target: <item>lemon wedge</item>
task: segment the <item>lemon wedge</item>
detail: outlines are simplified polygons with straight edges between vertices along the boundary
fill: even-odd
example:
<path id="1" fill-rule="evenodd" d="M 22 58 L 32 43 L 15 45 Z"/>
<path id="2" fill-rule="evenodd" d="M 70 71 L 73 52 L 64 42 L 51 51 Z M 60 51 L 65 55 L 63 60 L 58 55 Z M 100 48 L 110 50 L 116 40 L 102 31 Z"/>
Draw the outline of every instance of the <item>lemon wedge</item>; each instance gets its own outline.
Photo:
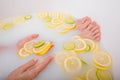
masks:
<path id="1" fill-rule="evenodd" d="M 113 80 L 113 78 L 111 72 L 107 70 L 97 70 L 97 72 L 96 73 L 99 80 Z"/>
<path id="2" fill-rule="evenodd" d="M 112 63 L 112 56 L 111 58 L 110 54 L 107 54 L 109 53 L 105 51 L 101 51 L 97 53 L 96 53 L 93 58 L 93 63 L 94 61 L 95 66 L 99 66 L 96 68 L 102 69 L 103 68 L 107 68 L 111 67 Z"/>
<path id="3" fill-rule="evenodd" d="M 75 43 L 76 46 L 74 51 L 77 52 L 84 52 L 85 51 L 87 46 L 84 40 L 82 39 L 77 39 L 76 38 Z"/>
<path id="4" fill-rule="evenodd" d="M 98 79 L 96 75 L 96 69 L 92 68 L 93 69 L 89 69 L 86 74 L 86 80 L 98 80 Z"/>
<path id="5" fill-rule="evenodd" d="M 18 53 L 18 55 L 20 58 L 24 58 L 29 56 L 30 54 L 27 53 L 24 49 L 25 48 L 21 48 Z"/>
<path id="6" fill-rule="evenodd" d="M 82 65 L 81 61 L 78 57 L 74 56 L 73 56 L 66 58 L 64 61 L 64 65 L 65 71 L 69 72 L 70 73 L 75 73 L 80 71 Z"/>

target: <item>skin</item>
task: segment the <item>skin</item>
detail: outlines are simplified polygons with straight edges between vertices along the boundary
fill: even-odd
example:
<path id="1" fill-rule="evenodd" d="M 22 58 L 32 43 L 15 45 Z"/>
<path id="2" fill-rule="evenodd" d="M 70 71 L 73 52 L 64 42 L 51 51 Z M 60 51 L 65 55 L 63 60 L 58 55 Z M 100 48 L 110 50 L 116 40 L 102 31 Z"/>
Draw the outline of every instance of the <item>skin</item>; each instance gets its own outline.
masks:
<path id="1" fill-rule="evenodd" d="M 98 42 L 100 41 L 101 37 L 100 26 L 94 21 L 90 21 L 92 20 L 88 17 L 84 17 L 83 19 L 78 19 L 76 23 L 76 27 L 77 25 L 76 29 L 81 31 L 81 32 L 80 36 L 94 40 Z"/>
<path id="2" fill-rule="evenodd" d="M 38 62 L 38 57 L 31 60 L 25 64 L 19 67 L 12 72 L 11 73 L 8 77 L 7 80 L 33 80 L 46 68 L 51 61 L 52 61 L 53 57 L 50 56 L 46 58 L 41 62 Z"/>

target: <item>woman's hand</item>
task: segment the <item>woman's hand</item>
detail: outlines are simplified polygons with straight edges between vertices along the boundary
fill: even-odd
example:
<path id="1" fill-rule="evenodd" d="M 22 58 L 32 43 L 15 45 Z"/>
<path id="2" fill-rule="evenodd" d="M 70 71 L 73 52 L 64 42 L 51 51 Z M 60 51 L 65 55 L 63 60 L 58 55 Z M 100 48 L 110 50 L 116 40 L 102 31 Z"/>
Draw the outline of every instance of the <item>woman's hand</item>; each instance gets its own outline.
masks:
<path id="1" fill-rule="evenodd" d="M 41 62 L 38 63 L 38 58 L 35 58 L 30 61 L 27 63 L 14 70 L 8 77 L 7 80 L 33 80 L 34 79 L 38 76 L 39 72 L 40 74 L 42 70 L 47 67 L 47 66 L 51 61 L 51 60 L 54 58 L 50 56 L 48 57 Z"/>

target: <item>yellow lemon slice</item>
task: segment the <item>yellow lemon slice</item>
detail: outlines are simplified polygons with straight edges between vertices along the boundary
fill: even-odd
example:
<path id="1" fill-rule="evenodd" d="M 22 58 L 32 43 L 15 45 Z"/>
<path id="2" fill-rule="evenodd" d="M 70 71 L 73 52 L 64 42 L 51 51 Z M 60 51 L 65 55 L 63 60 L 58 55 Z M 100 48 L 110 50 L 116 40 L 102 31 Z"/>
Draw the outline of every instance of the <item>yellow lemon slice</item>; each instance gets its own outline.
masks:
<path id="1" fill-rule="evenodd" d="M 24 49 L 25 48 L 21 48 L 18 53 L 18 55 L 20 58 L 24 58 L 29 56 L 30 54 L 27 53 Z"/>
<path id="2" fill-rule="evenodd" d="M 24 49 L 27 53 L 32 54 L 33 54 L 33 46 L 34 42 L 28 42 L 24 44 Z"/>
<path id="3" fill-rule="evenodd" d="M 49 16 L 47 16 L 43 18 L 43 21 L 46 22 L 51 22 L 52 18 Z"/>
<path id="4" fill-rule="evenodd" d="M 13 19 L 13 23 L 16 24 L 24 23 L 25 22 L 25 18 L 23 17 L 17 17 Z"/>
<path id="5" fill-rule="evenodd" d="M 63 22 L 61 19 L 57 18 L 53 18 L 51 21 L 52 24 L 58 26 L 62 24 Z"/>
<path id="6" fill-rule="evenodd" d="M 82 65 L 81 61 L 78 57 L 74 56 L 73 56 L 66 58 L 64 61 L 64 67 L 66 71 L 71 73 L 75 73 L 80 71 Z"/>
<path id="7" fill-rule="evenodd" d="M 48 12 L 41 12 L 36 16 L 39 18 L 44 18 L 48 16 L 49 15 Z"/>
<path id="8" fill-rule="evenodd" d="M 89 48 L 87 51 L 93 51 L 95 49 L 96 45 L 94 41 L 90 39 L 84 39 L 86 43 Z"/>
<path id="9" fill-rule="evenodd" d="M 46 42 L 44 45 L 44 46 L 37 48 L 33 48 L 33 52 L 38 55 L 43 55 L 49 51 L 53 45 L 53 43 L 51 42 Z"/>
<path id="10" fill-rule="evenodd" d="M 32 15 L 28 15 L 24 16 L 25 21 L 26 20 L 28 20 L 32 19 Z"/>
<path id="11" fill-rule="evenodd" d="M 107 70 L 97 70 L 96 75 L 97 73 L 98 80 L 113 80 L 113 78 L 111 72 Z"/>
<path id="12" fill-rule="evenodd" d="M 45 24 L 47 25 L 46 26 L 49 28 L 54 28 L 59 27 L 55 25 L 50 22 Z"/>
<path id="13" fill-rule="evenodd" d="M 75 22 L 75 21 L 71 16 L 67 16 L 64 20 L 66 24 L 74 24 Z"/>
<path id="14" fill-rule="evenodd" d="M 85 51 L 87 46 L 85 41 L 82 39 L 76 39 L 75 42 L 76 46 L 74 51 L 77 52 L 84 52 Z"/>
<path id="15" fill-rule="evenodd" d="M 103 68 L 106 67 L 111 67 L 112 63 L 112 57 L 109 55 L 111 54 L 109 54 L 105 51 L 101 51 L 97 53 L 96 53 L 93 58 L 93 61 L 96 66 L 103 67 Z"/>
<path id="16" fill-rule="evenodd" d="M 66 28 L 66 29 L 70 30 L 74 30 L 72 29 L 76 28 L 76 24 L 65 24 Z"/>
<path id="17" fill-rule="evenodd" d="M 89 69 L 86 74 L 86 80 L 98 80 L 97 76 L 96 75 L 96 69 L 92 69 L 94 68 L 90 69 Z"/>
<path id="18" fill-rule="evenodd" d="M 63 46 L 64 49 L 67 50 L 74 50 L 75 48 L 75 43 L 71 41 L 69 42 L 65 42 Z"/>
<path id="19" fill-rule="evenodd" d="M 73 76 L 71 80 L 84 80 L 80 78 L 82 77 L 78 76 L 74 76 L 74 78 Z"/>
<path id="20" fill-rule="evenodd" d="M 71 56 L 78 56 L 72 51 L 60 51 L 56 53 L 55 58 L 56 63 L 62 66 L 63 66 L 64 62 L 65 59 Z"/>
<path id="21" fill-rule="evenodd" d="M 8 22 L 4 24 L 3 28 L 4 30 L 8 30 L 12 28 L 13 27 L 13 23 L 9 22 Z"/>
<path id="22" fill-rule="evenodd" d="M 59 12 L 52 11 L 54 12 L 49 12 L 49 16 L 53 18 L 60 18 L 60 16 L 61 16 Z"/>

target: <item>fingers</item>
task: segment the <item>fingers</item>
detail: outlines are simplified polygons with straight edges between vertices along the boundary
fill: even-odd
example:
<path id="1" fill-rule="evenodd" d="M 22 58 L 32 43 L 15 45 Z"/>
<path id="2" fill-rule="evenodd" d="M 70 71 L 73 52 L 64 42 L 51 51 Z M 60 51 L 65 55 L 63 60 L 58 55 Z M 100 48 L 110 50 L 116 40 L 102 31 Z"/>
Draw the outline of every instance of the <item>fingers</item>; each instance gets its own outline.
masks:
<path id="1" fill-rule="evenodd" d="M 19 67 L 18 70 L 20 70 L 20 72 L 23 72 L 27 70 L 33 66 L 38 62 L 38 57 L 35 58 L 31 60 L 25 64 Z"/>
<path id="2" fill-rule="evenodd" d="M 45 61 L 40 62 L 42 63 L 37 64 L 37 66 L 31 70 L 28 71 L 29 75 L 33 77 L 31 78 L 35 78 L 43 69 L 47 67 L 47 66 L 51 61 L 51 60 L 54 58 L 50 56 L 45 59 L 43 60 Z"/>
<path id="3" fill-rule="evenodd" d="M 26 37 L 18 42 L 17 45 L 18 50 L 22 48 L 26 42 L 28 42 L 38 37 L 40 35 L 38 34 L 33 34 L 31 35 Z"/>

